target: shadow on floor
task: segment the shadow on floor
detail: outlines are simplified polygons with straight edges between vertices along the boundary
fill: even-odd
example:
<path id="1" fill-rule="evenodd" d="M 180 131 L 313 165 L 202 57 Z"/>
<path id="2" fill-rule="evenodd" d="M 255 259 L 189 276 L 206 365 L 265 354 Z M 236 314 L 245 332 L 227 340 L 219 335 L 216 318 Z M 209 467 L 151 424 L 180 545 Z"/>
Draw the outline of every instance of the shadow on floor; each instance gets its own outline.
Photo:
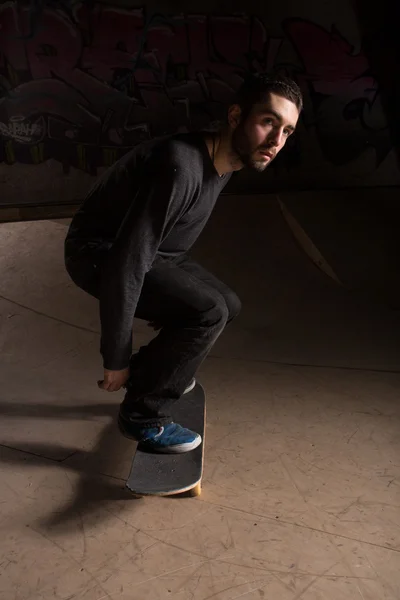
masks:
<path id="1" fill-rule="evenodd" d="M 95 416 L 107 417 L 111 419 L 102 430 L 96 442 L 90 450 L 62 447 L 67 457 L 61 460 L 45 458 L 58 450 L 60 446 L 43 443 L 18 444 L 18 448 L 13 447 L 13 442 L 2 441 L 1 447 L 13 450 L 10 452 L 0 452 L 0 462 L 22 465 L 26 468 L 33 467 L 52 467 L 59 465 L 62 469 L 74 472 L 79 475 L 71 501 L 63 507 L 52 511 L 48 516 L 41 518 L 38 524 L 42 528 L 63 533 L 70 531 L 70 523 L 95 510 L 99 519 L 107 517 L 107 510 L 98 510 L 117 500 L 136 499 L 125 486 L 133 456 L 137 446 L 120 435 L 116 422 L 116 408 L 114 404 L 60 407 L 45 405 L 4 404 L 0 406 L 0 414 L 9 416 L 67 419 L 89 419 Z"/>
<path id="2" fill-rule="evenodd" d="M 15 402 L 4 402 L 0 404 L 0 414 L 9 417 L 23 417 L 61 419 L 68 419 L 91 420 L 95 417 L 108 417 L 115 418 L 119 405 L 115 404 L 97 404 L 83 405 L 79 404 L 75 405 L 58 406 L 46 404 L 27 404 Z"/>

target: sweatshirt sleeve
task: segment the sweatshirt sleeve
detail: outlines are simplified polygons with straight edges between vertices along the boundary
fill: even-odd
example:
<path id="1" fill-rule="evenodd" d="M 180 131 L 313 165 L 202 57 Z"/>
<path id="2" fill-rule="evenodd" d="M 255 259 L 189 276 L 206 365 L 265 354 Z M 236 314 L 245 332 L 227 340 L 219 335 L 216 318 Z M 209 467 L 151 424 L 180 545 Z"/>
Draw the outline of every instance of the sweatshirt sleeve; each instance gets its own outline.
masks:
<path id="1" fill-rule="evenodd" d="M 156 160 L 153 165 L 148 165 L 141 184 L 121 225 L 115 241 L 103 266 L 100 295 L 101 346 L 104 368 L 112 370 L 127 368 L 132 351 L 132 333 L 134 316 L 145 275 L 150 268 L 161 242 L 182 214 L 193 193 L 193 186 L 188 173 L 172 160 Z"/>

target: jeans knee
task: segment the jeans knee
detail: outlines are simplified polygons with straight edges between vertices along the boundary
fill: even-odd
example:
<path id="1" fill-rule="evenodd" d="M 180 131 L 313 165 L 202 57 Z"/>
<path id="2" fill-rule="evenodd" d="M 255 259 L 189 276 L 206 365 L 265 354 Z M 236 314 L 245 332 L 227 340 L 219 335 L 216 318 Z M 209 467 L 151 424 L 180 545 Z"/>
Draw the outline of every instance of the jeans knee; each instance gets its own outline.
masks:
<path id="1" fill-rule="evenodd" d="M 228 317 L 227 322 L 231 321 L 237 317 L 241 311 L 242 306 L 241 301 L 234 291 L 230 291 L 230 293 L 225 297 L 225 301 L 228 309 Z"/>
<path id="2" fill-rule="evenodd" d="M 213 304 L 209 308 L 203 315 L 203 322 L 208 328 L 222 330 L 228 322 L 229 318 L 229 309 L 225 300 L 221 295 L 214 297 Z"/>

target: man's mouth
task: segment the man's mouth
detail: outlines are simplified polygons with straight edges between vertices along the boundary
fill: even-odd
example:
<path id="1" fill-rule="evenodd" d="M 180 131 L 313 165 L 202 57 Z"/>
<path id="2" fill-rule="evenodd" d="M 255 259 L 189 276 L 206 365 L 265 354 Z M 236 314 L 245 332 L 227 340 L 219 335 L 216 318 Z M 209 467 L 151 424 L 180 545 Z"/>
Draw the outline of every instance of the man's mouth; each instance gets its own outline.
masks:
<path id="1" fill-rule="evenodd" d="M 267 160 L 272 160 L 274 157 L 274 153 L 268 150 L 266 150 L 260 149 L 259 151 L 261 155 L 269 159 Z"/>

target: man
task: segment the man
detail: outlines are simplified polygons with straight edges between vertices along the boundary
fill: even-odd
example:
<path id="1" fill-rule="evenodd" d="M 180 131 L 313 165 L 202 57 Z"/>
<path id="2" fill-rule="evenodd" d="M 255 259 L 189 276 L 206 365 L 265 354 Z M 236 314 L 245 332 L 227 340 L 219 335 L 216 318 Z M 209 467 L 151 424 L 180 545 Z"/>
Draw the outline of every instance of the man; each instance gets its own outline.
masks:
<path id="1" fill-rule="evenodd" d="M 206 224 L 218 197 L 233 173 L 245 167 L 261 173 L 271 163 L 295 129 L 302 106 L 302 97 L 298 87 L 292 80 L 259 75 L 250 77 L 241 87 L 234 102 L 228 109 L 226 124 L 217 135 L 204 132 L 179 134 L 148 142 L 136 147 L 115 164 L 98 180 L 72 221 L 65 244 L 66 267 L 71 277 L 78 286 L 100 300 L 101 350 L 104 366 L 104 380 L 98 383 L 103 390 L 117 391 L 125 386 L 126 394 L 119 411 L 119 427 L 123 434 L 138 441 L 142 449 L 169 453 L 190 451 L 201 443 L 200 435 L 172 422 L 167 408 L 195 385 L 195 373 L 225 327 L 240 312 L 240 301 L 232 290 L 188 257 L 187 253 Z M 155 324 L 160 333 L 145 347 L 131 357 L 133 316 Z"/>

